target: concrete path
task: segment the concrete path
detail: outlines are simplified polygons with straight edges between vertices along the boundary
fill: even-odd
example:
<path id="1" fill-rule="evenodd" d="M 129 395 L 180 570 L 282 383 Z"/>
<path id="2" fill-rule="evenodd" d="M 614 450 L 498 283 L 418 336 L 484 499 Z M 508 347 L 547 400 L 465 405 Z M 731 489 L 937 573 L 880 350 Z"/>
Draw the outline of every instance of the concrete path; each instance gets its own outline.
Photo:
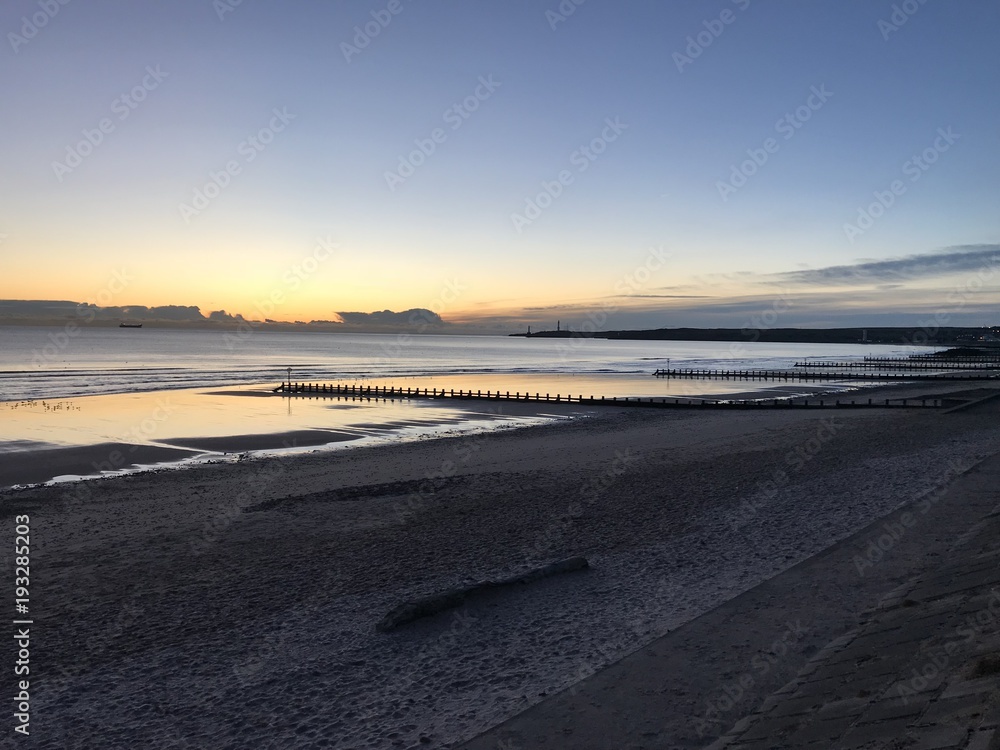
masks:
<path id="1" fill-rule="evenodd" d="M 836 545 L 687 624 L 461 746 L 467 750 L 534 750 L 538 748 L 641 750 L 828 748 L 999 750 L 1000 739 L 1000 454 L 970 469 L 966 467 L 942 484 Z M 1000 400 L 980 408 L 1000 412 Z"/>
<path id="2" fill-rule="evenodd" d="M 944 749 L 988 750 L 1000 743 L 1000 513 L 993 512 L 956 544 L 955 557 L 934 571 L 904 583 L 884 599 L 857 628 L 827 644 L 787 685 L 765 700 L 758 710 L 736 724 L 727 735 L 711 745 L 711 750 L 739 750 L 813 747 Z"/>

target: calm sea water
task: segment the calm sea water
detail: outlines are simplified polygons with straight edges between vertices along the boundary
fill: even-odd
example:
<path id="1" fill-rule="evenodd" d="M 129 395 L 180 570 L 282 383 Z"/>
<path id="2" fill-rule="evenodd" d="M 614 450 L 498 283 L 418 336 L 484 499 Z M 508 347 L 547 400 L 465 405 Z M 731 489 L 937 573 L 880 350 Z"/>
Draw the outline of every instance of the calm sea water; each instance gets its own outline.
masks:
<path id="1" fill-rule="evenodd" d="M 243 337 L 218 332 L 157 329 L 0 327 L 0 456 L 60 448 L 63 461 L 29 477 L 15 470 L 32 462 L 8 462 L 5 483 L 74 478 L 149 468 L 138 463 L 107 468 L 113 446 L 143 446 L 160 450 L 164 465 L 180 466 L 205 460 L 232 460 L 248 451 L 263 453 L 322 449 L 510 427 L 583 415 L 586 408 L 547 409 L 508 404 L 495 408 L 488 402 L 413 399 L 287 398 L 270 393 L 292 367 L 292 380 L 579 395 L 744 398 L 748 389 L 762 397 L 808 394 L 817 384 L 665 379 L 651 377 L 653 370 L 668 365 L 705 368 L 787 368 L 808 357 L 859 358 L 867 354 L 904 353 L 905 348 L 847 345 L 751 344 L 532 339 L 491 336 L 416 336 L 254 332 Z M 837 391 L 857 384 L 822 383 L 820 390 Z"/>
<path id="2" fill-rule="evenodd" d="M 332 382 L 399 382 L 430 378 L 442 386 L 454 377 L 457 387 L 503 387 L 504 379 L 523 382 L 528 375 L 533 389 L 573 392 L 570 375 L 589 386 L 588 393 L 605 381 L 608 385 L 600 395 L 629 395 L 620 391 L 623 382 L 641 383 L 651 396 L 661 392 L 649 374 L 670 362 L 672 366 L 726 368 L 786 368 L 798 360 L 816 357 L 847 359 L 873 354 L 899 354 L 916 350 L 901 346 L 615 341 L 588 339 L 530 339 L 500 336 L 420 336 L 302 332 L 253 332 L 243 336 L 231 333 L 144 328 L 140 329 L 96 328 L 71 331 L 61 327 L 0 327 L 0 400 L 21 400 L 256 383 L 277 385 L 285 379 L 290 366 L 293 380 Z"/>

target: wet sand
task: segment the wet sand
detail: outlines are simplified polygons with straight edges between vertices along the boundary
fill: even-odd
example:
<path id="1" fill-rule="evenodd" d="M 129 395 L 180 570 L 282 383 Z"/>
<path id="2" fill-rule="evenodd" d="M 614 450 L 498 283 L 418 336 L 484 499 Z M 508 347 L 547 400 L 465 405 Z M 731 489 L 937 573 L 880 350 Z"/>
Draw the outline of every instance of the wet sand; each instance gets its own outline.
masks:
<path id="1" fill-rule="evenodd" d="M 67 476 L 90 476 L 105 471 L 116 471 L 140 465 L 150 465 L 162 462 L 176 462 L 192 456 L 192 451 L 161 446 L 119 443 L 101 443 L 88 446 L 46 447 L 33 450 L 4 453 L 0 462 L 0 487 L 5 487 L 46 482 L 56 477 Z"/>
<path id="2" fill-rule="evenodd" d="M 331 430 L 300 430 L 292 432 L 249 435 L 238 435 L 219 437 L 191 437 L 168 440 L 163 442 L 182 447 L 208 452 L 233 453 L 252 451 L 261 451 L 325 445 L 359 439 L 359 432 L 346 432 Z"/>
<path id="3" fill-rule="evenodd" d="M 238 452 L 285 452 L 326 447 L 335 449 L 353 441 L 365 443 L 392 435 L 404 440 L 421 436 L 491 428 L 506 423 L 519 424 L 546 421 L 544 405 L 471 403 L 456 401 L 304 396 L 286 398 L 255 386 L 242 389 L 217 390 L 193 389 L 85 397 L 53 401 L 0 402 L 0 487 L 46 482 L 63 476 L 90 477 L 106 472 L 127 472 L 171 462 L 185 468 L 193 457 L 210 460 Z"/>
<path id="4" fill-rule="evenodd" d="M 1000 434 L 995 415 L 914 410 L 702 412 L 607 408 L 590 417 L 514 430 L 199 467 L 0 493 L 2 516 L 31 515 L 33 586 L 41 606 L 33 615 L 41 633 L 33 691 L 36 748 L 186 747 L 363 748 L 454 747 L 839 542 L 942 480 L 954 462 L 974 462 L 997 451 Z M 382 635 L 373 627 L 389 610 L 406 600 L 482 580 L 495 580 L 573 554 L 587 556 L 591 569 L 480 597 L 456 609 Z M 745 636 L 722 625 L 700 646 L 722 663 Z M 828 581 L 832 591 L 852 585 L 857 573 L 847 570 Z"/>

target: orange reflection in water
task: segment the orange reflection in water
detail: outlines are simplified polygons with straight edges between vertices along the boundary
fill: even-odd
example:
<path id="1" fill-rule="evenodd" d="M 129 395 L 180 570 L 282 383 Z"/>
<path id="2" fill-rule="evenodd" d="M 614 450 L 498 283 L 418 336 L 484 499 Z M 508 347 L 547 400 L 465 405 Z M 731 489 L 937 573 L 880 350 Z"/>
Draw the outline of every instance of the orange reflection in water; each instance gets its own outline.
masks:
<path id="1" fill-rule="evenodd" d="M 589 397 L 620 397 L 714 399 L 761 398 L 785 397 L 790 394 L 808 394 L 821 390 L 837 390 L 841 387 L 831 384 L 790 383 L 783 381 L 659 378 L 653 376 L 651 371 L 641 374 L 606 373 L 596 374 L 564 373 L 481 373 L 435 376 L 376 378 L 346 382 L 366 385 L 482 391 L 500 392 L 506 394 L 525 393 L 556 396 Z"/>
<path id="2" fill-rule="evenodd" d="M 177 446 L 187 439 L 287 433 L 306 430 L 331 432 L 331 441 L 372 435 L 400 429 L 448 425 L 489 416 L 487 409 L 463 408 L 460 404 L 446 405 L 415 400 L 377 401 L 298 397 L 290 398 L 270 393 L 270 389 L 250 386 L 225 389 L 179 390 L 94 396 L 48 401 L 0 402 L 0 450 L 8 452 L 42 447 L 94 445 L 100 443 L 158 444 L 169 442 Z"/>
<path id="3" fill-rule="evenodd" d="M 84 446 L 102 443 L 159 444 L 214 451 L 280 447 L 282 440 L 236 441 L 237 436 L 275 436 L 294 432 L 311 445 L 349 440 L 408 430 L 431 431 L 463 422 L 530 419 L 542 413 L 574 413 L 566 408 L 505 404 L 501 407 L 488 402 L 410 399 L 377 400 L 303 396 L 288 397 L 272 393 L 276 383 L 264 385 L 91 396 L 50 401 L 0 402 L 0 451 L 9 452 L 56 446 Z M 698 398 L 770 397 L 788 395 L 790 391 L 810 393 L 810 386 L 743 381 L 658 379 L 648 375 L 603 374 L 599 375 L 480 373 L 432 377 L 369 379 L 354 383 L 407 388 L 427 388 L 575 396 Z"/>

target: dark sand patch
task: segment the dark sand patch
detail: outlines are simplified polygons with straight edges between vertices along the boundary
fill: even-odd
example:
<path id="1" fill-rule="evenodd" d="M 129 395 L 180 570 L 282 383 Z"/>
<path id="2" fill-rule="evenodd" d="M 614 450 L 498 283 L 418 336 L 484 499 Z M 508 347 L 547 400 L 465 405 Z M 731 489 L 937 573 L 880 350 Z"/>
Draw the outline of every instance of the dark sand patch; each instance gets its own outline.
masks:
<path id="1" fill-rule="evenodd" d="M 5 441 L 0 441 L 0 455 L 12 453 L 19 453 L 27 451 L 35 451 L 51 449 L 58 447 L 52 443 L 32 440 L 7 440 Z"/>
<path id="2" fill-rule="evenodd" d="M 103 443 L 89 446 L 55 447 L 7 455 L 0 465 L 0 486 L 6 487 L 18 484 L 29 484 L 46 482 L 56 477 L 68 475 L 86 476 L 95 475 L 101 472 L 131 468 L 137 465 L 179 460 L 191 456 L 191 451 L 180 448 L 120 443 Z"/>
<path id="3" fill-rule="evenodd" d="M 366 435 L 361 432 L 347 432 L 328 430 L 300 430 L 291 432 L 225 436 L 219 437 L 196 437 L 171 439 L 162 442 L 180 447 L 205 451 L 231 453 L 248 451 L 317 446 L 360 439 Z"/>

